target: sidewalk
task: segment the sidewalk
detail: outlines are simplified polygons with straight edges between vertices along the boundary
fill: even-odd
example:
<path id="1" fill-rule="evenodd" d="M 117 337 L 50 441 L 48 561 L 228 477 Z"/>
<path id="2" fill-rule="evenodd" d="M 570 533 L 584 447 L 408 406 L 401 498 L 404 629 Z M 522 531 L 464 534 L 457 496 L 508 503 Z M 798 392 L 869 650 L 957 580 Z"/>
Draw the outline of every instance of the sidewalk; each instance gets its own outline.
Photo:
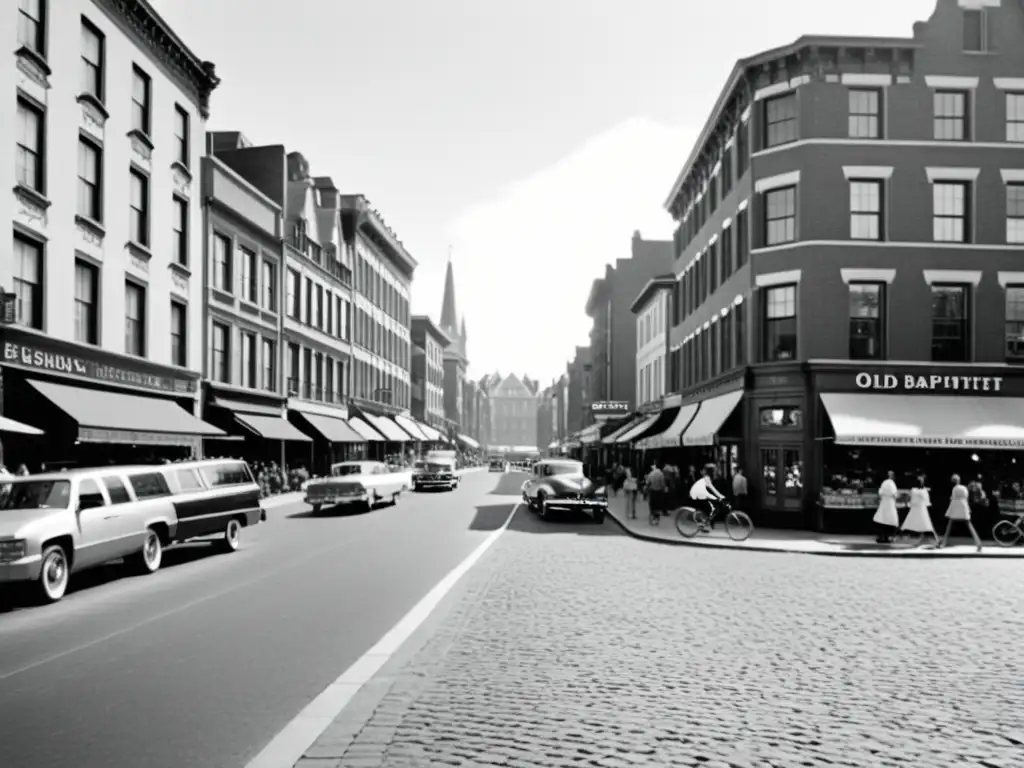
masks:
<path id="1" fill-rule="evenodd" d="M 620 495 L 609 498 L 609 516 L 630 536 L 655 543 L 716 549 L 805 554 L 825 556 L 863 557 L 910 559 L 975 558 L 1006 559 L 1024 559 L 1024 547 L 1003 548 L 986 538 L 988 531 L 979 531 L 984 547 L 979 553 L 970 539 L 960 536 L 952 537 L 948 547 L 936 550 L 927 537 L 918 547 L 904 542 L 890 544 L 877 544 L 871 536 L 824 534 L 808 531 L 755 528 L 750 537 L 742 543 L 730 540 L 720 524 L 709 534 L 703 534 L 691 539 L 683 538 L 676 529 L 673 517 L 663 517 L 658 525 L 649 525 L 648 503 L 638 496 L 636 519 L 627 519 L 625 512 L 625 498 Z"/>

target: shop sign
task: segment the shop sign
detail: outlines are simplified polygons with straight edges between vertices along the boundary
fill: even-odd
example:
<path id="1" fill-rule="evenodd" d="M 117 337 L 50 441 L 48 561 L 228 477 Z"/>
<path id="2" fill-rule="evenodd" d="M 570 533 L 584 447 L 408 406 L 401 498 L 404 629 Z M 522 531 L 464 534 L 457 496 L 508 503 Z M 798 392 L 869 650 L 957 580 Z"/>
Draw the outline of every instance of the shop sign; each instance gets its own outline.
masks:
<path id="1" fill-rule="evenodd" d="M 855 375 L 855 383 L 858 389 L 874 391 L 959 393 L 964 392 L 978 393 L 983 392 L 998 393 L 1002 391 L 1003 377 L 991 376 L 970 376 L 935 374 L 926 375 L 906 374 L 901 375 L 861 372 Z"/>
<path id="2" fill-rule="evenodd" d="M 1024 438 L 986 438 L 964 437 L 866 435 L 855 436 L 843 435 L 842 444 L 846 445 L 869 446 L 897 446 L 920 447 L 959 448 L 970 449 L 1015 449 L 1024 448 Z"/>
<path id="3" fill-rule="evenodd" d="M 630 411 L 629 403 L 625 401 L 599 401 L 591 404 L 592 415 L 596 418 L 613 418 L 628 415 Z"/>
<path id="4" fill-rule="evenodd" d="M 100 362 L 58 350 L 55 343 L 53 349 L 47 349 L 43 344 L 33 341 L 3 341 L 3 364 L 48 373 L 72 376 L 98 381 L 172 393 L 192 394 L 196 392 L 198 383 L 196 379 L 163 375 Z"/>

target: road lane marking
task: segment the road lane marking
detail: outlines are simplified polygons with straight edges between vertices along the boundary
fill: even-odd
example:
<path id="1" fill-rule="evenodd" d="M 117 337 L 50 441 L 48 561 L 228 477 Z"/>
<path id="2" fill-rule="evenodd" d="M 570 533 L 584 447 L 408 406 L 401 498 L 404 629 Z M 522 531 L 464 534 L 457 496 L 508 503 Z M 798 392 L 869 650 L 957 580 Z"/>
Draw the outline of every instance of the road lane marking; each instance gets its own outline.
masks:
<path id="1" fill-rule="evenodd" d="M 260 753 L 247 764 L 245 768 L 293 768 L 324 731 L 328 729 L 364 684 L 368 682 L 426 620 L 442 600 L 493 544 L 508 527 L 519 508 L 520 502 L 515 502 L 505 522 L 446 576 L 370 649 L 315 698 L 289 723 L 280 731 Z"/>

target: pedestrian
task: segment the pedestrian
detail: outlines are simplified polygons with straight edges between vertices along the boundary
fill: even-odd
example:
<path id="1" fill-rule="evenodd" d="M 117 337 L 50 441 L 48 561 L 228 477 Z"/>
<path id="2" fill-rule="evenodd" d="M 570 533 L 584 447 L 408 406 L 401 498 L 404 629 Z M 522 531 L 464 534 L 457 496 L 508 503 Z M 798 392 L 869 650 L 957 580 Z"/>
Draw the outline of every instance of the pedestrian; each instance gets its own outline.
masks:
<path id="1" fill-rule="evenodd" d="M 898 489 L 895 482 L 895 475 L 893 471 L 889 471 L 886 478 L 881 485 L 878 492 L 879 498 L 879 505 L 873 520 L 879 527 L 879 534 L 875 541 L 879 543 L 890 543 L 894 532 L 898 529 L 900 523 L 896 503 L 896 499 L 898 495 Z"/>
<path id="2" fill-rule="evenodd" d="M 664 506 L 664 498 L 666 490 L 666 481 L 663 473 L 655 460 L 646 478 L 646 485 L 648 497 L 649 513 L 649 523 L 657 526 L 660 522 L 660 516 Z"/>
<path id="3" fill-rule="evenodd" d="M 630 468 L 626 466 L 624 473 L 623 487 L 626 504 L 627 517 L 630 519 L 636 519 L 636 503 L 638 488 L 637 482 Z"/>
<path id="4" fill-rule="evenodd" d="M 931 505 L 930 494 L 925 484 L 926 480 L 925 475 L 920 475 L 917 479 L 917 485 L 911 489 L 909 511 L 901 527 L 902 530 L 931 535 L 937 547 L 940 543 L 932 522 L 929 511 Z"/>
<path id="5" fill-rule="evenodd" d="M 953 486 L 949 506 L 945 516 L 948 520 L 945 532 L 939 547 L 947 547 L 949 538 L 954 522 L 965 522 L 979 552 L 982 551 L 982 545 L 979 537 L 971 521 L 971 510 L 968 502 L 969 494 L 967 487 L 962 485 L 960 476 L 954 474 L 951 479 Z"/>
<path id="6" fill-rule="evenodd" d="M 737 510 L 746 511 L 747 507 L 748 484 L 742 468 L 737 468 L 733 479 L 732 486 L 734 501 L 734 506 Z"/>

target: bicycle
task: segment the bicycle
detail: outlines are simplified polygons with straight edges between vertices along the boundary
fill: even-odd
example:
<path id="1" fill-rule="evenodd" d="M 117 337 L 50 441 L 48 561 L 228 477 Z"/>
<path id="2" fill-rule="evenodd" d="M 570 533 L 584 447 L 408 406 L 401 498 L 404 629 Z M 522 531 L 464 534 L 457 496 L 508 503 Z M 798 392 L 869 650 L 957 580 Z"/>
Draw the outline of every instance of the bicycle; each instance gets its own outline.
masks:
<path id="1" fill-rule="evenodd" d="M 677 530 L 684 538 L 693 538 L 701 533 L 709 533 L 712 528 L 713 517 L 704 510 L 686 506 L 677 509 L 675 521 Z M 730 504 L 723 500 L 717 502 L 713 516 L 717 517 L 720 511 L 725 510 L 724 521 L 726 533 L 734 541 L 744 541 L 750 536 L 754 528 L 751 518 L 744 512 L 733 510 Z"/>
<path id="2" fill-rule="evenodd" d="M 999 545 L 1003 547 L 1011 547 L 1019 544 L 1024 537 L 1024 513 L 1020 513 L 1015 515 L 1015 520 L 1002 520 L 996 523 L 992 530 L 992 538 Z"/>

